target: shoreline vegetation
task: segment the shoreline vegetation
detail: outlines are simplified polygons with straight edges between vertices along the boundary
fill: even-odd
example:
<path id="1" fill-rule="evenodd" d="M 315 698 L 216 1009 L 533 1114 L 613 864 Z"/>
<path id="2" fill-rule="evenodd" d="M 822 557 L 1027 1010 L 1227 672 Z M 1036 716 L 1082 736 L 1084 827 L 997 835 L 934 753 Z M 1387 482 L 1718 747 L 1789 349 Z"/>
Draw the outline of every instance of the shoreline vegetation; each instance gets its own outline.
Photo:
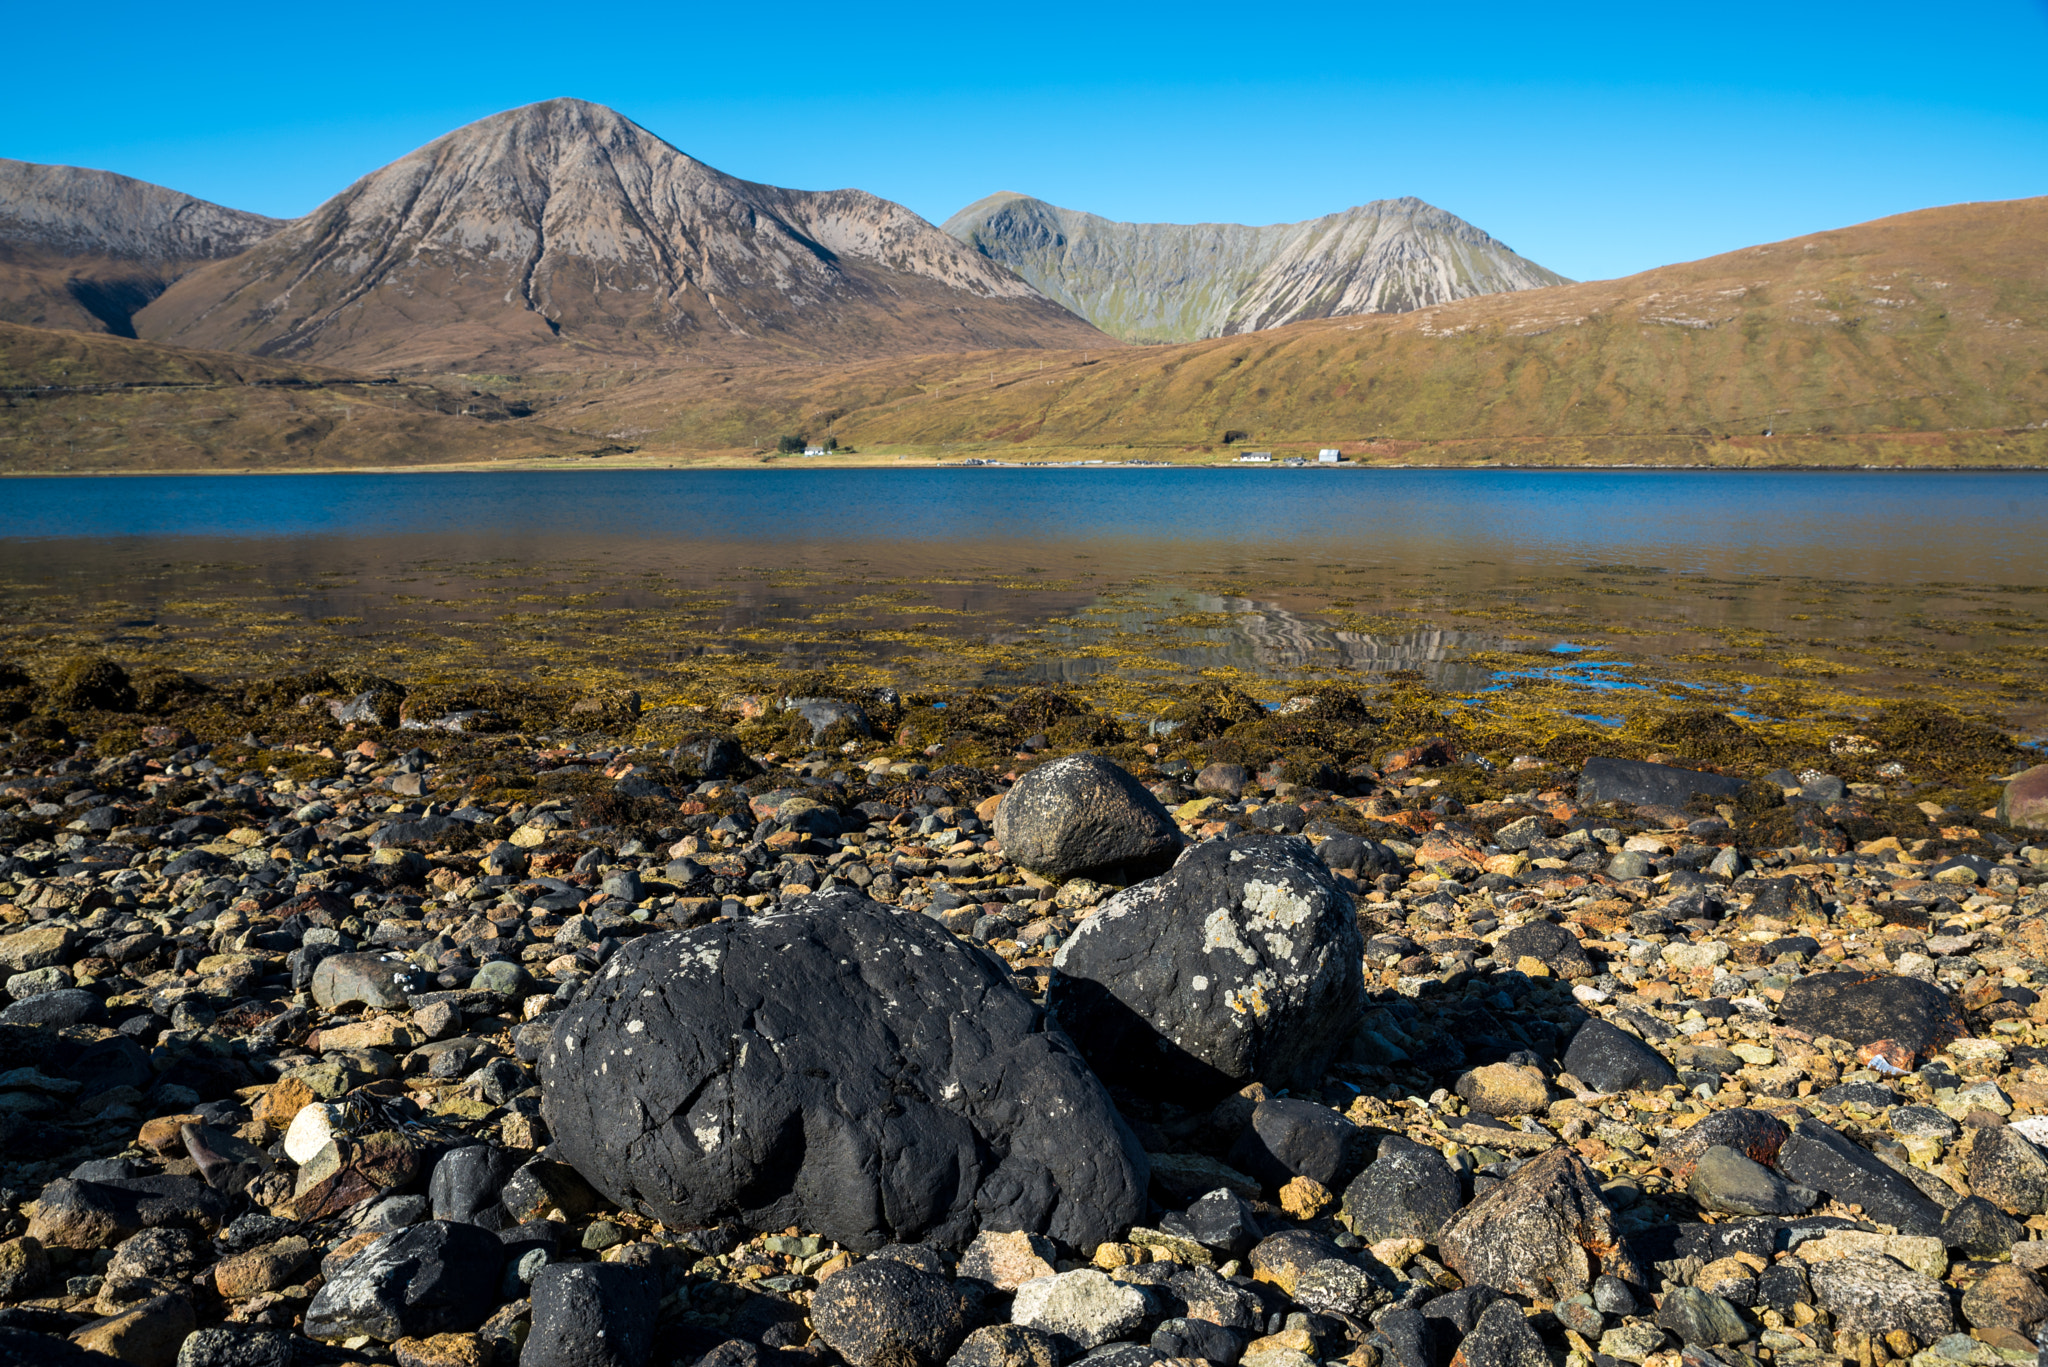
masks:
<path id="1" fill-rule="evenodd" d="M 1141 454 L 1084 447 L 1029 449 L 955 446 L 941 451 L 893 448 L 805 457 L 754 449 L 696 450 L 633 450 L 378 463 L 272 463 L 125 466 L 56 463 L 35 468 L 0 468 L 0 478 L 159 475 L 478 473 L 494 471 L 1015 469 L 1020 468 L 1137 469 L 1194 468 L 1344 472 L 1379 470 L 1542 470 L 1792 472 L 2048 472 L 2048 433 L 1985 433 L 1865 434 L 1812 444 L 1774 438 L 1733 439 L 1704 447 L 1706 458 L 1623 458 L 1586 452 L 1580 443 L 1563 443 L 1552 459 L 1528 445 L 1497 459 L 1499 443 L 1481 440 L 1375 444 L 1380 451 L 1347 444 L 1343 463 L 1318 464 L 1315 448 L 1256 447 L 1274 453 L 1271 463 L 1243 462 L 1227 450 L 1194 452 L 1164 447 Z M 2025 460 L 1998 459 L 2017 448 L 2029 454 Z M 1414 447 L 1397 453 L 1383 448 Z M 1625 445 L 1619 438 L 1603 446 Z"/>

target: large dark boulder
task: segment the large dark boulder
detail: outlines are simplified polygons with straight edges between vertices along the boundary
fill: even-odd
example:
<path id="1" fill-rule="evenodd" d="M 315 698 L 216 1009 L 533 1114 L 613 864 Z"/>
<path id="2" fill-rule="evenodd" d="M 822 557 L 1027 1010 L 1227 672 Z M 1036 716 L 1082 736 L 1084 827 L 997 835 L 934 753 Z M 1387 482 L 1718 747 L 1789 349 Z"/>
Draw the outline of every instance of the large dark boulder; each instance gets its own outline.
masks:
<path id="1" fill-rule="evenodd" d="M 1334 1054 L 1350 1042 L 1363 1017 L 1363 943 L 1350 898 L 1305 841 L 1287 836 L 1258 835 L 1194 846 L 1169 873 L 1125 890 L 1085 920 L 1056 953 L 1047 1008 L 1104 1078 L 1185 1105 L 1214 1100 L 1257 1079 L 1279 1088 L 1319 1082 Z"/>
<path id="2" fill-rule="evenodd" d="M 1848 972 L 1812 974 L 1788 986 L 1779 1011 L 1785 1024 L 1813 1036 L 1828 1035 L 1861 1046 L 1887 1041 L 1897 1048 L 1884 1050 L 1887 1062 L 1896 1070 L 1909 1070 L 1967 1032 L 1960 1009 L 1939 987 L 1910 977 Z"/>
<path id="3" fill-rule="evenodd" d="M 1610 802 L 1683 808 L 1695 795 L 1731 801 L 1746 787 L 1740 778 L 1639 761 L 1598 756 L 1588 761 L 1582 770 L 1578 790 L 1578 803 L 1587 806 Z"/>
<path id="4" fill-rule="evenodd" d="M 733 1220 L 752 1228 L 804 1227 L 864 1252 L 893 1241 L 963 1243 L 979 1228 L 1040 1233 L 1083 1249 L 1120 1234 L 1144 1214 L 1148 1171 L 1142 1150 L 1069 1040 L 1015 987 L 1004 965 L 925 918 L 903 915 L 843 891 L 795 899 L 783 912 L 638 939 L 621 948 L 562 1015 L 540 1059 L 543 1108 L 558 1153 L 613 1202 L 685 1229 Z"/>
<path id="5" fill-rule="evenodd" d="M 1168 867 L 1184 842 L 1178 827 L 1157 798 L 1121 767 L 1096 756 L 1084 754 L 1053 761 L 1024 774 L 1005 797 L 996 812 L 995 835 L 1006 855 L 1022 867 L 1049 879 L 1126 874 L 1142 876 Z"/>

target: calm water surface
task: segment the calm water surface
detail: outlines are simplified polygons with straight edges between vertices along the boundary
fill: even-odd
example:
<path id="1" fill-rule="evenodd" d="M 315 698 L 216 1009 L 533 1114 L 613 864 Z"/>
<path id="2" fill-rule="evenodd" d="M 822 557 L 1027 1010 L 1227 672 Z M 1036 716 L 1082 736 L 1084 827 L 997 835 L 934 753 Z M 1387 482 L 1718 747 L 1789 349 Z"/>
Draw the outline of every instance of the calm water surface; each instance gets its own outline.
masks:
<path id="1" fill-rule="evenodd" d="M 2048 720 L 2042 683 L 2048 672 L 2048 477 L 2000 473 L 1121 469 L 783 470 L 607 471 L 7 480 L 0 487 L 0 647 L 91 646 L 198 668 L 296 667 L 344 656 L 389 666 L 533 671 L 588 664 L 642 677 L 711 678 L 714 663 L 862 664 L 910 678 L 1130 676 L 1162 681 L 1204 668 L 1262 675 L 1420 668 L 1447 687 L 1479 689 L 1504 674 L 1498 652 L 1586 647 L 1597 662 L 1529 666 L 1579 685 L 1693 686 L 1707 676 L 1787 676 L 1868 694 L 1932 690 L 2030 723 Z"/>
<path id="2" fill-rule="evenodd" d="M 1113 569 L 1150 570 L 1263 549 L 1313 554 L 1375 552 L 1456 560 L 1482 555 L 1551 568 L 1625 560 L 1681 570 L 2037 583 L 2048 516 L 2048 477 L 2007 473 L 1082 469 L 644 471 L 8 480 L 0 535 L 10 540 L 231 538 L 343 547 L 366 538 L 450 537 L 465 545 L 604 538 L 643 543 L 719 544 L 776 553 L 829 543 L 904 546 L 905 568 L 926 563 L 931 548 L 1038 545 L 1097 551 Z"/>

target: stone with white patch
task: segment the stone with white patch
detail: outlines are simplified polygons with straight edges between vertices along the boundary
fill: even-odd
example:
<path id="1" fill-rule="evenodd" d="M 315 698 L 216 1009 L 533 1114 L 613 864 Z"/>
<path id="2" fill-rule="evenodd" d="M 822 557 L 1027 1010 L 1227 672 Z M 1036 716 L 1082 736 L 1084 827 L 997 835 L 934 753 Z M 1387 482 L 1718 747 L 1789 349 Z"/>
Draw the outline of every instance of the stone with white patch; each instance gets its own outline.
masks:
<path id="1" fill-rule="evenodd" d="M 1168 866 L 1184 843 L 1178 827 L 1157 798 L 1126 771 L 1099 756 L 1080 754 L 1045 763 L 1022 776 L 1005 797 L 995 816 L 995 834 L 1003 850 L 1017 865 L 1049 879 L 1065 880 L 1086 876 L 1124 881 L 1124 877 L 1156 872 Z"/>
<path id="2" fill-rule="evenodd" d="M 798 898 L 783 911 L 634 940 L 616 952 L 617 976 L 594 979 L 562 1013 L 540 1070 L 544 1111 L 558 1154 L 616 1203 L 684 1229 L 734 1220 L 753 1228 L 803 1227 L 861 1251 L 892 1242 L 965 1242 L 980 1228 L 1029 1231 L 1088 1249 L 1143 1218 L 1148 1170 L 1144 1154 L 1072 1043 L 1011 982 L 1006 966 L 925 917 L 905 916 L 848 892 Z"/>
<path id="3" fill-rule="evenodd" d="M 1351 899 L 1305 841 L 1292 836 L 1261 834 L 1191 848 L 1170 872 L 1127 889 L 1082 922 L 1057 953 L 1047 1003 L 1052 1015 L 1103 1077 L 1142 1093 L 1181 1101 L 1220 1097 L 1256 1079 L 1278 1087 L 1316 1082 L 1359 1026 L 1363 1009 L 1362 942 Z"/>

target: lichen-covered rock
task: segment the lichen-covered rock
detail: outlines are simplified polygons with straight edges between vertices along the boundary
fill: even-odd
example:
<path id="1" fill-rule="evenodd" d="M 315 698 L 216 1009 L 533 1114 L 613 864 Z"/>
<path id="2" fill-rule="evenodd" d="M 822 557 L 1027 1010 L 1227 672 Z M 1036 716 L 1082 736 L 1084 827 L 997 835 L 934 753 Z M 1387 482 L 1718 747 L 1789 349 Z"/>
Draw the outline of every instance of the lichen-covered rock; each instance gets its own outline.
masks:
<path id="1" fill-rule="evenodd" d="M 684 1229 L 735 1219 L 756 1229 L 799 1225 L 859 1250 L 926 1239 L 959 1245 L 981 1227 L 1031 1231 L 1086 1249 L 1125 1230 L 1142 1215 L 1148 1173 L 1143 1152 L 1071 1044 L 1011 982 L 1001 964 L 924 917 L 906 917 L 849 893 L 797 898 L 781 913 L 639 939 L 618 951 L 560 1018 L 541 1061 L 544 1112 L 557 1152 L 612 1201 Z"/>
<path id="2" fill-rule="evenodd" d="M 1577 1155 L 1561 1147 L 1542 1154 L 1458 1213 L 1443 1230 L 1438 1241 L 1445 1263 L 1469 1283 L 1484 1284 L 1503 1292 L 1555 1301 L 1587 1290 L 1598 1275 L 1613 1275 L 1625 1282 L 1641 1284 L 1643 1278 L 1614 1225 L 1614 1212 L 1599 1189 L 1598 1179 Z"/>
<path id="3" fill-rule="evenodd" d="M 1898 1329 L 1924 1344 L 1931 1344 L 1955 1328 L 1949 1293 L 1942 1283 L 1882 1255 L 1862 1254 L 1813 1265 L 1809 1274 L 1817 1303 L 1832 1317 L 1836 1334 L 1886 1334 Z"/>
<path id="4" fill-rule="evenodd" d="M 2039 1214 L 2048 1208 L 2048 1156 L 2014 1130 L 2000 1125 L 1977 1129 L 1972 1144 L 1967 1172 L 1972 1192 L 2012 1214 L 2022 1216 Z"/>
<path id="5" fill-rule="evenodd" d="M 1169 865 L 1185 840 L 1161 803 L 1131 775 L 1106 759 L 1084 754 L 1051 761 L 1021 776 L 996 812 L 995 833 L 1005 854 L 1026 870 L 1056 880 L 1121 872 L 1136 875 L 1158 871 Z"/>
<path id="6" fill-rule="evenodd" d="M 1018 1290 L 1012 1308 L 1013 1322 L 1045 1332 L 1070 1353 L 1083 1352 L 1131 1333 L 1142 1324 L 1148 1311 L 1148 1301 L 1136 1287 L 1116 1282 L 1098 1270 L 1084 1269 L 1026 1282 Z"/>
<path id="7" fill-rule="evenodd" d="M 1082 923 L 1056 954 L 1047 1007 L 1103 1077 L 1149 1095 L 1213 1100 L 1256 1079 L 1277 1087 L 1318 1082 L 1330 1060 L 1355 1034 L 1363 1015 L 1362 941 L 1349 897 L 1305 842 L 1289 836 L 1259 835 L 1197 845 L 1167 874 L 1127 889 Z"/>
<path id="8" fill-rule="evenodd" d="M 928 1366 L 948 1360 L 966 1334 L 966 1306 L 959 1290 L 944 1276 L 894 1259 L 877 1258 L 837 1273 L 821 1282 L 811 1300 L 811 1316 L 820 1337 L 853 1367 L 912 1362 Z"/>

